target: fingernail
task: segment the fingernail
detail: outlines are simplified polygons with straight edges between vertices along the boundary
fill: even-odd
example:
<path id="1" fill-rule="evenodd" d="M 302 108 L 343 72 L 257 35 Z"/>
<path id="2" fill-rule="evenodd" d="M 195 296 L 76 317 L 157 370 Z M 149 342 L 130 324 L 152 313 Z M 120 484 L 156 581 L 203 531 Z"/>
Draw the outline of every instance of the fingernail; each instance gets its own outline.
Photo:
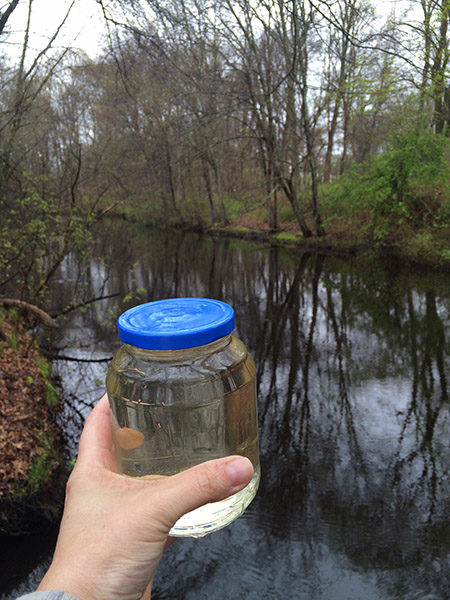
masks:
<path id="1" fill-rule="evenodd" d="M 248 483 L 253 475 L 253 467 L 251 461 L 247 458 L 241 457 L 239 458 L 233 459 L 225 465 L 225 469 L 230 480 L 233 486 L 238 486 L 244 483 Z"/>

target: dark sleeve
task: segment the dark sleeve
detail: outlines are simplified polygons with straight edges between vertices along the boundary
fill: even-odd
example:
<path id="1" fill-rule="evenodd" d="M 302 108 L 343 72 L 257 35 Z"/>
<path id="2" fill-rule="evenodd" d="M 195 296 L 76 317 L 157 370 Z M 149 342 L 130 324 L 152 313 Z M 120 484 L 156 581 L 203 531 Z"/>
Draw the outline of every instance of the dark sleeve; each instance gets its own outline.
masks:
<path id="1" fill-rule="evenodd" d="M 49 591 L 38 591 L 28 594 L 21 596 L 16 600 L 76 600 L 76 598 L 70 594 L 60 591 L 56 591 L 53 590 Z"/>

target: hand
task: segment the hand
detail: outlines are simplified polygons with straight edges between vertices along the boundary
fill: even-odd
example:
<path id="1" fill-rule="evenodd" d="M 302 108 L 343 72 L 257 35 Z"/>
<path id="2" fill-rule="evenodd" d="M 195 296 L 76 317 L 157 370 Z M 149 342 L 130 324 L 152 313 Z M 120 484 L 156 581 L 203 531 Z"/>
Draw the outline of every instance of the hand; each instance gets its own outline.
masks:
<path id="1" fill-rule="evenodd" d="M 243 489 L 249 482 L 253 474 L 253 467 L 247 458 L 234 456 L 207 462 L 171 477 L 154 480 L 133 479 L 116 473 L 108 402 L 105 395 L 89 415 L 80 439 L 78 459 L 67 485 L 65 507 L 53 561 L 38 590 L 60 590 L 72 594 L 79 600 L 132 600 L 141 598 L 151 581 L 162 554 L 170 529 L 182 515 L 206 503 L 221 500 Z"/>

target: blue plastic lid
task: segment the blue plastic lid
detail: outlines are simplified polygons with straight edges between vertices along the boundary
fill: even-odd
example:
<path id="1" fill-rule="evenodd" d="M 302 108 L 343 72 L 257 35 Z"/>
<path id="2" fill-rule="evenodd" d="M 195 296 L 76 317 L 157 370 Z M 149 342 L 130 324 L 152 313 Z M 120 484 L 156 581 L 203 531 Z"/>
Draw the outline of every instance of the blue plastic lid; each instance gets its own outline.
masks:
<path id="1" fill-rule="evenodd" d="M 160 300 L 139 305 L 126 311 L 119 317 L 118 322 L 119 337 L 122 342 L 145 349 L 162 350 L 169 350 L 182 349 L 204 345 L 212 342 L 231 333 L 234 328 L 234 309 L 226 303 L 217 300 L 204 298 L 192 298 L 188 297 Z"/>

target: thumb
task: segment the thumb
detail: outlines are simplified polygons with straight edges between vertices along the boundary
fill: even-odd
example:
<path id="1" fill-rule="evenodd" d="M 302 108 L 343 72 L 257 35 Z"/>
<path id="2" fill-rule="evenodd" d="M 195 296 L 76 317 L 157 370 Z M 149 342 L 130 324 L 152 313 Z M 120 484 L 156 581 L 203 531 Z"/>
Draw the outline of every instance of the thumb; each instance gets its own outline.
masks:
<path id="1" fill-rule="evenodd" d="M 157 503 L 153 503 L 152 510 L 157 512 L 160 520 L 169 530 L 181 516 L 205 504 L 222 500 L 242 490 L 250 481 L 254 472 L 251 461 L 247 458 L 240 456 L 232 456 L 206 462 L 173 476 L 158 482 L 158 498 Z"/>

